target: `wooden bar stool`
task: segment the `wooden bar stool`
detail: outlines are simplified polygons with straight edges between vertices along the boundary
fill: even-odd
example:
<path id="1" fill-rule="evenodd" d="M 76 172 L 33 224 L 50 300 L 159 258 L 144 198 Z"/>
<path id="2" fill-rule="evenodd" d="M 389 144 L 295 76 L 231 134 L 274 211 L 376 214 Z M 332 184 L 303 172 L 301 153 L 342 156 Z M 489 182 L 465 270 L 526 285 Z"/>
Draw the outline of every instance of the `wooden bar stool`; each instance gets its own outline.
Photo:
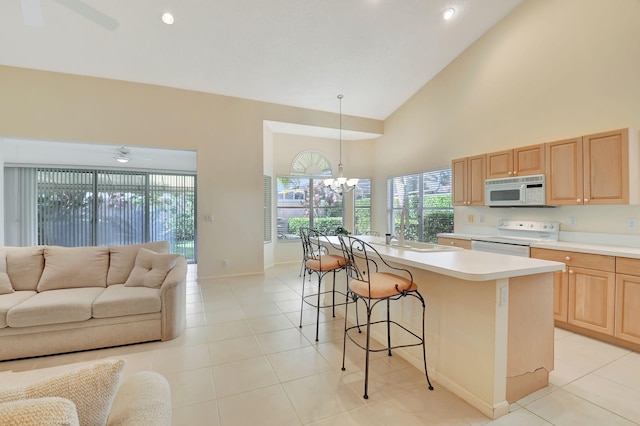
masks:
<path id="1" fill-rule="evenodd" d="M 364 398 L 368 400 L 368 388 L 370 357 L 371 352 L 387 351 L 389 356 L 392 356 L 392 350 L 405 347 L 422 346 L 424 370 L 429 390 L 433 390 L 427 371 L 425 339 L 425 317 L 426 307 L 424 299 L 421 295 L 410 271 L 389 265 L 373 246 L 363 240 L 353 237 L 339 235 L 344 257 L 347 259 L 348 297 L 357 302 L 362 301 L 366 308 L 366 342 L 364 346 L 351 335 L 356 331 L 360 334 L 362 325 L 356 317 L 356 325 L 348 326 L 346 307 L 345 312 L 345 328 L 343 346 L 343 357 L 342 370 L 345 371 L 346 342 L 347 338 L 366 352 L 364 394 Z M 391 301 L 403 299 L 412 298 L 418 301 L 422 306 L 422 321 L 421 334 L 417 334 L 401 324 L 391 319 Z M 386 328 L 386 347 L 379 349 L 371 349 L 371 327 L 378 325 Z M 381 301 L 386 303 L 386 319 L 372 321 L 372 314 L 374 309 Z M 399 332 L 405 333 L 409 343 L 401 344 L 392 344 L 392 327 Z M 385 267 L 388 271 L 379 271 L 379 267 Z"/>

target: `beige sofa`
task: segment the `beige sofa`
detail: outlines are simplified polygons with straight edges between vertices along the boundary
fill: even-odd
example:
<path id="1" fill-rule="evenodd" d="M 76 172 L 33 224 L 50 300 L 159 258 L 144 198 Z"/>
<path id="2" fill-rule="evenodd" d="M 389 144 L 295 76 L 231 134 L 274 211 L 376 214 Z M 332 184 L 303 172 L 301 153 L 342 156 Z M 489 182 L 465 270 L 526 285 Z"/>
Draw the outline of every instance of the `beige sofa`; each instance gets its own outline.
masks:
<path id="1" fill-rule="evenodd" d="M 141 244 L 105 247 L 69 247 L 46 246 L 0 248 L 0 360 L 46 355 L 157 340 L 169 340 L 178 336 L 185 327 L 186 276 L 187 264 L 183 257 L 166 253 L 170 249 L 167 241 Z"/>

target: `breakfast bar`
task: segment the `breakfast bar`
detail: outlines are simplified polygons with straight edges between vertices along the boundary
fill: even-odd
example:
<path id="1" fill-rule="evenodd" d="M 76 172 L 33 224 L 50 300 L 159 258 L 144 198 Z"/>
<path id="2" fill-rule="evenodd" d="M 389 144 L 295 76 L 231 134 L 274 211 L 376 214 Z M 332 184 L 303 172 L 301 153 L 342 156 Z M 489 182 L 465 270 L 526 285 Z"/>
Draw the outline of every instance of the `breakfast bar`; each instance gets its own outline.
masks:
<path id="1" fill-rule="evenodd" d="M 371 243 L 387 261 L 410 270 L 426 302 L 427 310 L 425 327 L 429 373 L 439 385 L 448 389 L 489 417 L 495 419 L 509 412 L 509 404 L 547 385 L 549 372 L 553 370 L 554 352 L 553 291 L 553 272 L 564 269 L 563 263 L 462 249 L 430 244 L 413 243 L 402 245 L 387 245 L 380 237 L 359 237 Z M 402 302 L 402 309 L 392 309 L 393 318 L 412 327 L 420 327 L 421 316 L 415 303 Z M 401 350 L 399 354 L 421 370 L 422 352 L 414 347 Z M 331 251 L 339 247 L 338 237 L 329 237 Z M 386 337 L 372 335 L 377 341 L 384 341 Z"/>

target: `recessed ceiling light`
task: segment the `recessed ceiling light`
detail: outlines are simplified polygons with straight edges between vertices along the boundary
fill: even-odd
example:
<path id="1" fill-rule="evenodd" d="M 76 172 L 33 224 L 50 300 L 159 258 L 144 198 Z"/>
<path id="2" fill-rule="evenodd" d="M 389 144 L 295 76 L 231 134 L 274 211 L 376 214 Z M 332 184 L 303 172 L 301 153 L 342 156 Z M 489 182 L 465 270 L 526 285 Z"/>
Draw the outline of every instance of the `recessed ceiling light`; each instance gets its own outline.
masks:
<path id="1" fill-rule="evenodd" d="M 168 25 L 172 25 L 175 21 L 174 17 L 171 13 L 167 12 L 163 13 L 161 16 L 162 23 L 163 22 Z"/>
<path id="2" fill-rule="evenodd" d="M 443 10 L 442 14 L 442 18 L 446 21 L 451 20 L 454 16 L 456 12 L 455 9 L 451 8 L 446 8 L 448 9 Z"/>

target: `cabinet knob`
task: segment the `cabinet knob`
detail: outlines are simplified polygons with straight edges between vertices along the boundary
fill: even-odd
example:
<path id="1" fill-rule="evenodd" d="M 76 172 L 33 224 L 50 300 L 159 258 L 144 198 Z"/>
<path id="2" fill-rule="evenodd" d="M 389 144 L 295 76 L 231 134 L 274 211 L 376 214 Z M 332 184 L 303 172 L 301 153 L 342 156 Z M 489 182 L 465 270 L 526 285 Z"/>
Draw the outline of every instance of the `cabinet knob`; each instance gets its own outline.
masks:
<path id="1" fill-rule="evenodd" d="M 517 176 L 517 171 L 514 171 L 513 174 L 515 176 Z"/>
<path id="2" fill-rule="evenodd" d="M 581 203 L 581 199 L 579 198 L 575 201 L 577 201 L 577 203 Z"/>
<path id="3" fill-rule="evenodd" d="M 455 242 L 450 242 L 450 245 L 455 245 Z"/>
<path id="4" fill-rule="evenodd" d="M 510 176 L 514 173 L 510 171 L 508 173 L 509 177 Z"/>
<path id="5" fill-rule="evenodd" d="M 584 203 L 588 203 L 589 201 L 589 199 L 584 199 Z"/>
<path id="6" fill-rule="evenodd" d="M 570 269 L 568 272 L 570 273 L 568 274 L 573 274 L 574 272 L 574 271 Z"/>
<path id="7" fill-rule="evenodd" d="M 566 256 L 565 259 L 567 261 L 571 260 L 570 259 L 570 256 Z"/>

